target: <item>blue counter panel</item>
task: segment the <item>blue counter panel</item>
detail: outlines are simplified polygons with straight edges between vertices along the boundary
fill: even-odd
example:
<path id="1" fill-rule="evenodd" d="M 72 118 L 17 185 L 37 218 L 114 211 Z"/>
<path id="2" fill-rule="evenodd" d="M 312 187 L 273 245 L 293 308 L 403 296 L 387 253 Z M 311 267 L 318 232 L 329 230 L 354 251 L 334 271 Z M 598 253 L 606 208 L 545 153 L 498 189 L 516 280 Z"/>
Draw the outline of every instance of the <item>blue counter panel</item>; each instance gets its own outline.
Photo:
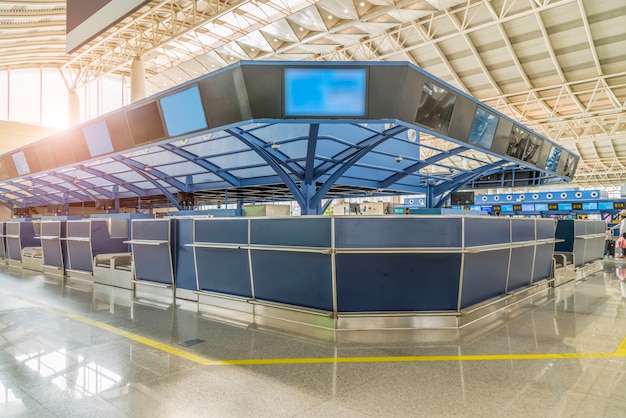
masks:
<path id="1" fill-rule="evenodd" d="M 4 222 L 0 222 L 0 259 L 6 258 L 7 257 L 6 246 L 6 240 L 4 236 L 6 233 L 5 224 Z"/>
<path id="2" fill-rule="evenodd" d="M 90 222 L 86 220 L 87 221 L 69 221 L 67 224 L 67 233 L 68 237 L 89 238 L 90 234 Z"/>
<path id="3" fill-rule="evenodd" d="M 271 301 L 329 311 L 333 311 L 331 259 L 330 255 L 306 253 L 269 251 L 251 250 L 255 295 L 256 299 Z"/>
<path id="4" fill-rule="evenodd" d="M 130 245 L 123 242 L 129 240 L 126 238 L 111 238 L 110 236 L 107 222 L 103 220 L 90 220 L 91 228 L 91 244 L 93 255 L 116 253 L 130 252 Z"/>
<path id="5" fill-rule="evenodd" d="M 575 258 L 575 266 L 578 267 L 582 266 L 585 262 L 585 253 L 587 245 L 587 240 L 580 238 L 574 238 L 573 251 Z M 591 248 L 591 242 L 589 242 L 590 250 Z"/>
<path id="6" fill-rule="evenodd" d="M 63 253 L 60 239 L 46 239 L 41 242 L 44 263 L 48 266 L 52 266 L 62 268 L 64 267 Z"/>
<path id="7" fill-rule="evenodd" d="M 554 244 L 550 243 L 550 244 L 537 245 L 535 256 L 535 260 L 533 276 L 533 283 L 551 277 L 552 259 L 554 251 Z"/>
<path id="8" fill-rule="evenodd" d="M 511 218 L 511 228 L 512 242 L 531 241 L 535 240 L 535 219 Z"/>
<path id="9" fill-rule="evenodd" d="M 466 308 L 494 297 L 499 296 L 504 294 L 506 290 L 506 283 L 509 258 L 509 249 L 504 250 L 488 251 L 471 254 L 466 254 L 465 259 L 462 288 L 461 309 Z"/>
<path id="10" fill-rule="evenodd" d="M 157 220 L 137 220 L 132 222 L 132 240 L 150 240 L 165 241 L 169 240 L 170 226 L 170 221 L 167 219 L 161 219 Z"/>
<path id="11" fill-rule="evenodd" d="M 6 234 L 9 235 L 19 235 L 20 231 L 20 226 L 19 222 L 7 222 L 6 225 Z"/>
<path id="12" fill-rule="evenodd" d="M 391 311 L 456 311 L 457 307 L 461 259 L 461 254 L 336 254 L 337 296 L 338 311 L 343 312 Z"/>
<path id="13" fill-rule="evenodd" d="M 335 217 L 335 244 L 337 248 L 373 248 L 434 247 L 461 247 L 462 218 L 423 217 L 363 218 L 356 217 Z"/>
<path id="14" fill-rule="evenodd" d="M 536 219 L 536 231 L 537 239 L 551 239 L 555 237 L 555 221 L 551 219 Z"/>
<path id="15" fill-rule="evenodd" d="M 61 237 L 61 222 L 51 221 L 47 221 L 45 222 L 41 222 L 41 236 L 56 237 Z"/>
<path id="16" fill-rule="evenodd" d="M 248 244 L 248 219 L 195 219 L 195 242 L 225 243 L 234 244 Z"/>
<path id="17" fill-rule="evenodd" d="M 508 284 L 506 290 L 510 292 L 531 284 L 533 269 L 533 265 L 535 250 L 534 245 L 529 247 L 515 248 L 511 249 L 511 255 Z"/>
<path id="18" fill-rule="evenodd" d="M 194 257 L 194 253 L 193 248 L 185 245 L 193 243 L 193 219 L 171 219 L 175 224 L 175 253 L 174 255 L 176 287 L 188 290 L 198 290 L 196 280 Z"/>
<path id="19" fill-rule="evenodd" d="M 304 218 L 266 219 L 251 219 L 250 230 L 250 244 L 255 245 L 298 246 L 311 247 L 323 247 L 327 248 L 331 247 L 331 218 Z"/>
<path id="20" fill-rule="evenodd" d="M 86 241 L 74 241 L 68 240 L 67 243 L 69 266 L 70 269 L 89 272 L 93 272 L 93 262 L 90 243 Z"/>
<path id="21" fill-rule="evenodd" d="M 573 220 L 558 220 L 556 226 L 555 234 L 555 238 L 559 239 L 564 241 L 556 243 L 555 247 L 555 251 L 568 252 L 573 252 L 574 248 L 574 224 Z"/>
<path id="22" fill-rule="evenodd" d="M 14 238 L 6 237 L 7 254 L 7 258 L 11 260 L 21 261 L 21 247 L 19 238 Z"/>
<path id="23" fill-rule="evenodd" d="M 248 297 L 252 297 L 248 254 L 246 250 L 230 249 L 196 248 L 196 262 L 199 290 L 203 290 L 240 296 Z M 277 270 L 281 266 L 276 266 Z"/>
<path id="24" fill-rule="evenodd" d="M 134 266 L 136 279 L 141 280 L 165 284 L 173 284 L 171 257 L 169 246 L 165 245 L 154 246 L 152 245 L 141 245 L 133 244 L 133 251 Z"/>
<path id="25" fill-rule="evenodd" d="M 465 246 L 477 246 L 504 243 L 510 243 L 510 218 L 506 217 L 467 217 L 465 220 Z"/>

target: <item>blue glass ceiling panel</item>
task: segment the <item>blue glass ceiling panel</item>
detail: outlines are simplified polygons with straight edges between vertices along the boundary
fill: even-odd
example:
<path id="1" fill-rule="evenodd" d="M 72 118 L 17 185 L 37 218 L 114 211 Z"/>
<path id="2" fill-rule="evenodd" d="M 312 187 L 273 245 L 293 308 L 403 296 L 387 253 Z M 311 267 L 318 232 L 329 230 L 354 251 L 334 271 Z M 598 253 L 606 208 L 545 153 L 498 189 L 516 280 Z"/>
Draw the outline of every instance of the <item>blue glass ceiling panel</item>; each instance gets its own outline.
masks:
<path id="1" fill-rule="evenodd" d="M 375 169 L 355 166 L 347 170 L 344 176 L 349 177 L 367 179 L 372 179 L 377 181 L 381 181 L 385 179 L 391 175 L 396 173 L 394 171 L 384 170 Z"/>
<path id="2" fill-rule="evenodd" d="M 376 133 L 357 125 L 341 124 L 325 124 L 320 126 L 319 132 L 318 136 L 327 136 L 336 138 L 340 138 L 344 141 L 353 144 L 360 142 L 376 134 Z"/>
<path id="3" fill-rule="evenodd" d="M 93 185 L 103 187 L 111 184 L 111 182 L 110 181 L 103 178 L 97 177 L 90 177 L 92 178 L 84 179 Z"/>
<path id="4" fill-rule="evenodd" d="M 256 152 L 252 151 L 243 152 L 237 153 L 233 155 L 228 155 L 211 158 L 211 162 L 222 168 L 227 169 L 250 166 L 253 165 L 265 164 L 265 162 Z"/>
<path id="5" fill-rule="evenodd" d="M 302 137 L 303 138 L 307 138 L 309 134 L 309 124 L 293 123 L 282 123 L 280 124 L 274 124 L 255 130 L 251 133 L 258 138 L 268 143 L 279 142 L 286 139 Z"/>
<path id="6" fill-rule="evenodd" d="M 390 138 L 373 149 L 377 151 L 396 154 L 397 155 L 410 156 L 414 156 L 415 158 L 419 158 L 420 152 L 420 144 L 410 142 L 404 139 Z"/>
<path id="7" fill-rule="evenodd" d="M 236 170 L 231 171 L 231 174 L 241 178 L 249 178 L 269 176 L 277 174 L 269 167 L 264 166 L 262 167 L 252 168 L 248 169 Z"/>
<path id="8" fill-rule="evenodd" d="M 185 162 L 183 163 L 173 164 L 161 166 L 160 165 L 158 169 L 165 174 L 169 176 L 177 176 L 195 174 L 206 171 L 203 168 L 192 162 Z"/>
<path id="9" fill-rule="evenodd" d="M 212 139 L 200 144 L 194 145 L 189 147 L 185 147 L 186 150 L 196 155 L 201 156 L 215 155 L 235 152 L 249 150 L 248 146 L 232 136 L 228 136 L 220 139 Z"/>
<path id="10" fill-rule="evenodd" d="M 103 164 L 95 166 L 92 167 L 104 173 L 111 174 L 128 171 L 129 169 L 127 166 L 119 162 L 110 162 L 112 163 Z"/>
<path id="11" fill-rule="evenodd" d="M 216 175 L 209 173 L 204 173 L 202 174 L 197 174 L 193 176 L 193 183 L 203 183 L 216 182 L 220 182 L 224 181 L 223 179 Z M 183 181 L 183 179 L 180 180 Z"/>
<path id="12" fill-rule="evenodd" d="M 149 165 L 153 167 L 159 165 L 167 163 L 170 164 L 178 162 L 188 161 L 182 157 L 172 153 L 168 151 L 162 151 L 162 152 L 147 154 L 134 157 L 133 156 L 133 160 L 137 161 L 145 165 Z"/>
<path id="13" fill-rule="evenodd" d="M 134 171 L 129 171 L 125 172 L 116 174 L 116 177 L 126 183 L 131 183 L 136 184 L 134 183 L 140 182 L 144 180 L 144 177 L 142 176 L 138 173 Z"/>
<path id="14" fill-rule="evenodd" d="M 322 156 L 328 158 L 332 157 L 336 155 L 350 147 L 334 139 L 320 138 L 317 143 L 316 152 L 316 156 Z"/>

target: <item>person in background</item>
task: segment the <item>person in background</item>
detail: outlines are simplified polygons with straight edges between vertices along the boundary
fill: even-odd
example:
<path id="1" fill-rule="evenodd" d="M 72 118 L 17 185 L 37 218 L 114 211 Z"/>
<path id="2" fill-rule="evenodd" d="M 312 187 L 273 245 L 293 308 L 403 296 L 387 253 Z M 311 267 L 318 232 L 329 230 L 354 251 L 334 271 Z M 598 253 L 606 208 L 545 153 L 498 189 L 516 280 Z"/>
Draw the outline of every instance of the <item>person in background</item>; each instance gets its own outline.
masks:
<path id="1" fill-rule="evenodd" d="M 621 253 L 620 255 L 616 255 L 616 258 L 624 258 L 624 253 L 626 246 L 626 232 L 622 234 L 621 234 L 615 244 L 616 250 L 617 248 L 621 249 Z"/>
<path id="2" fill-rule="evenodd" d="M 619 228 L 619 236 L 621 237 L 624 232 L 625 234 L 626 230 L 626 209 L 619 212 L 619 223 L 611 228 L 609 229 L 611 230 L 615 230 L 613 229 Z"/>

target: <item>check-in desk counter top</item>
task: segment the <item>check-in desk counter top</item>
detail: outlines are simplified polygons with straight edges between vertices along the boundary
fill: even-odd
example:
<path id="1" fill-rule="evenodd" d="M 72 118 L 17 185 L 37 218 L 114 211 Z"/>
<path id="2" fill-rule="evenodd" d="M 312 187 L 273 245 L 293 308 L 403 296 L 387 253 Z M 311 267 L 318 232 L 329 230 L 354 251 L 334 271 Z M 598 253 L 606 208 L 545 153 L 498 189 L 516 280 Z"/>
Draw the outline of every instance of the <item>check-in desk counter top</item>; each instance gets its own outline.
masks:
<path id="1" fill-rule="evenodd" d="M 458 318 L 464 315 L 469 319 L 477 306 L 511 297 L 545 282 L 550 277 L 554 244 L 554 224 L 552 220 L 471 216 L 389 216 L 381 217 L 348 216 L 332 217 L 213 219 L 196 220 L 194 226 L 194 243 L 198 289 L 201 296 L 209 294 L 208 303 L 216 303 L 217 295 L 236 297 L 255 307 L 254 313 L 272 308 L 273 303 L 294 310 L 308 310 L 318 315 L 314 323 L 341 328 L 362 327 L 414 327 L 425 322 L 421 314 L 427 313 L 433 326 L 459 326 Z M 237 309 L 246 309 L 240 304 Z"/>
<path id="2" fill-rule="evenodd" d="M 124 218 L 112 221 L 111 219 L 87 219 L 85 220 L 71 220 L 67 222 L 67 236 L 65 240 L 67 245 L 68 257 L 68 266 L 67 270 L 68 276 L 75 276 L 79 278 L 90 277 L 93 275 L 94 262 L 94 257 L 101 254 L 110 254 L 129 253 L 129 247 L 124 241 L 128 241 L 128 236 L 126 232 L 129 227 L 117 225 L 125 222 Z M 119 235 L 111 235 L 111 231 Z M 115 228 L 111 226 L 115 224 Z"/>
<path id="3" fill-rule="evenodd" d="M 587 220 L 578 220 L 569 219 L 565 220 L 558 220 L 556 226 L 556 237 L 562 241 L 557 244 L 555 250 L 559 252 L 569 253 L 573 254 L 575 267 L 579 267 L 596 260 L 603 258 L 607 226 L 605 221 Z"/>
<path id="4" fill-rule="evenodd" d="M 4 237 L 6 242 L 7 260 L 10 266 L 22 267 L 22 256 L 24 248 L 33 248 L 40 247 L 40 241 L 36 231 L 34 223 L 30 220 L 18 219 L 5 222 L 5 233 Z"/>

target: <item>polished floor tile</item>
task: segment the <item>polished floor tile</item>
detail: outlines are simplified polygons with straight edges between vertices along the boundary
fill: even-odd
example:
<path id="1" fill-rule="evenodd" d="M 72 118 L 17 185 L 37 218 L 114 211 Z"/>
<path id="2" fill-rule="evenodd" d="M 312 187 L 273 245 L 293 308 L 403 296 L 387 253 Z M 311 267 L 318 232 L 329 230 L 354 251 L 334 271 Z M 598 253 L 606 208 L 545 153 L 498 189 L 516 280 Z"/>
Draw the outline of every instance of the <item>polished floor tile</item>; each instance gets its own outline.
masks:
<path id="1" fill-rule="evenodd" d="M 605 260 L 597 272 L 579 273 L 579 279 L 529 299 L 516 306 L 458 330 L 364 331 L 336 332 L 292 327 L 278 328 L 208 317 L 196 311 L 194 304 L 180 302 L 177 306 L 134 303 L 130 294 L 120 290 L 99 289 L 93 294 L 46 282 L 40 273 L 0 268 L 0 416 L 39 417 L 388 417 L 626 417 L 626 344 L 616 352 L 626 337 L 626 286 L 615 274 L 622 261 Z M 252 360 L 245 364 L 229 365 L 206 364 L 205 360 Z M 202 341 L 186 347 L 182 343 L 196 339 Z M 270 358 L 269 365 L 258 362 Z"/>

